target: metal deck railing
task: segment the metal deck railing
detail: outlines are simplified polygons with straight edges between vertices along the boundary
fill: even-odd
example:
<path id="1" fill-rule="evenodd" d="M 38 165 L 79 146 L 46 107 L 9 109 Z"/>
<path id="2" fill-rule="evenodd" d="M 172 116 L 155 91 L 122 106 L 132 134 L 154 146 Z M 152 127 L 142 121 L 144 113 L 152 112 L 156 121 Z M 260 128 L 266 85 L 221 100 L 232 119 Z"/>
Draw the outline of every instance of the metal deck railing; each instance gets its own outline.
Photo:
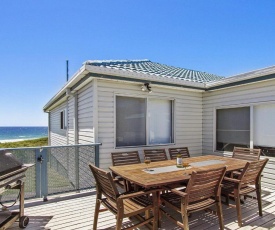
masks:
<path id="1" fill-rule="evenodd" d="M 93 144 L 78 145 L 56 146 L 45 146 L 39 147 L 17 148 L 10 148 L 4 149 L 8 152 L 11 152 L 20 162 L 27 164 L 35 164 L 27 170 L 25 181 L 25 198 L 41 197 L 45 200 L 47 200 L 47 196 L 53 194 L 74 191 L 78 191 L 86 189 L 92 189 L 95 185 L 94 180 L 88 166 L 89 162 L 99 167 L 99 147 L 102 143 L 97 143 Z M 17 191 L 11 191 L 1 196 L 1 201 L 13 200 Z"/>

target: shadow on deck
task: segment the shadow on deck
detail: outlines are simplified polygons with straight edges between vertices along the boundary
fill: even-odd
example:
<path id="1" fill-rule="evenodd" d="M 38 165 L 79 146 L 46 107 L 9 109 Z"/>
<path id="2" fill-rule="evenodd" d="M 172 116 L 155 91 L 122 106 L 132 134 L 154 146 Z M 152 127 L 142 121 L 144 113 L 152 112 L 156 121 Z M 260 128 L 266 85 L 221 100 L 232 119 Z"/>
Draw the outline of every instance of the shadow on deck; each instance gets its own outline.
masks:
<path id="1" fill-rule="evenodd" d="M 95 191 L 92 192 L 62 195 L 53 197 L 49 197 L 49 201 L 43 202 L 39 199 L 26 200 L 25 205 L 25 215 L 29 216 L 30 220 L 29 225 L 24 229 L 29 230 L 52 229 L 50 230 L 73 229 L 89 230 L 92 229 L 95 202 Z M 275 229 L 275 192 L 267 190 L 262 190 L 263 212 L 263 218 L 258 215 L 257 200 L 248 198 L 242 206 L 243 224 L 243 228 L 238 228 L 236 212 L 235 209 L 223 205 L 223 212 L 225 228 L 226 230 L 241 229 Z M 190 229 L 196 230 L 206 229 L 213 230 L 219 229 L 218 218 L 211 213 L 202 211 L 202 212 L 193 213 L 189 220 Z M 109 212 L 104 212 L 99 215 L 98 229 L 115 229 L 115 216 Z M 165 217 L 163 217 L 161 229 L 181 229 L 172 223 Z M 16 230 L 20 229 L 17 222 L 10 229 Z M 124 221 L 124 227 L 128 226 L 132 223 L 126 219 Z M 180 218 L 180 216 L 176 212 L 174 215 Z"/>

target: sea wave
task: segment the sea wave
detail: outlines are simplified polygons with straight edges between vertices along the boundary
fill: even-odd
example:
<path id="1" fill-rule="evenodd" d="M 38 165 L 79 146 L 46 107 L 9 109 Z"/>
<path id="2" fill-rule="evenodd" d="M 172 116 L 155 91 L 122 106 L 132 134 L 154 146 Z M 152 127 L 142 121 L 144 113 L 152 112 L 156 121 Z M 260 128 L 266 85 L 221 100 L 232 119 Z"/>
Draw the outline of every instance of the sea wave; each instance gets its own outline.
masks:
<path id="1" fill-rule="evenodd" d="M 5 143 L 14 142 L 23 141 L 37 139 L 40 137 L 37 138 L 27 138 L 29 139 L 23 138 L 17 139 L 13 139 L 5 140 L 7 139 L 4 140 L 0 140 L 0 143 Z"/>

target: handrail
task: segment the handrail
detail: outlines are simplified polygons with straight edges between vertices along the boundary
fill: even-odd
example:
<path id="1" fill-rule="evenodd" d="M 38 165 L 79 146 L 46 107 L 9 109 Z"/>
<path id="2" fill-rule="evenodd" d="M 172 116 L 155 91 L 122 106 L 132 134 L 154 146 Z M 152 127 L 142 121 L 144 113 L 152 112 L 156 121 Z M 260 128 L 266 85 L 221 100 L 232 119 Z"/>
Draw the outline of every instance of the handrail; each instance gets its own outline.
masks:
<path id="1" fill-rule="evenodd" d="M 45 146 L 29 147 L 25 147 L 9 148 L 0 148 L 0 150 L 16 150 L 20 149 L 22 150 L 29 149 L 27 150 L 38 149 L 50 148 L 63 147 L 70 147 L 85 146 L 98 146 L 103 144 L 101 143 L 93 143 L 89 144 L 81 144 L 69 145 L 65 145 L 49 146 Z"/>

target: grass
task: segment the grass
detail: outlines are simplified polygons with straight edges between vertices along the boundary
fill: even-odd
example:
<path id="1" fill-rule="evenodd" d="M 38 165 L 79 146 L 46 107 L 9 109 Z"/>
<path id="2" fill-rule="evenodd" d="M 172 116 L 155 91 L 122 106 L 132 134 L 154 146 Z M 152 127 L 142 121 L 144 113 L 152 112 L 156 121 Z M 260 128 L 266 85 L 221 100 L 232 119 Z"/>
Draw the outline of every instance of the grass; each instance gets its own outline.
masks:
<path id="1" fill-rule="evenodd" d="M 20 141 L 16 142 L 12 142 L 2 143 L 0 141 L 0 148 L 13 148 L 26 147 L 30 147 L 47 146 L 48 144 L 48 137 L 44 137 L 42 138 L 41 138 L 29 140 Z"/>

